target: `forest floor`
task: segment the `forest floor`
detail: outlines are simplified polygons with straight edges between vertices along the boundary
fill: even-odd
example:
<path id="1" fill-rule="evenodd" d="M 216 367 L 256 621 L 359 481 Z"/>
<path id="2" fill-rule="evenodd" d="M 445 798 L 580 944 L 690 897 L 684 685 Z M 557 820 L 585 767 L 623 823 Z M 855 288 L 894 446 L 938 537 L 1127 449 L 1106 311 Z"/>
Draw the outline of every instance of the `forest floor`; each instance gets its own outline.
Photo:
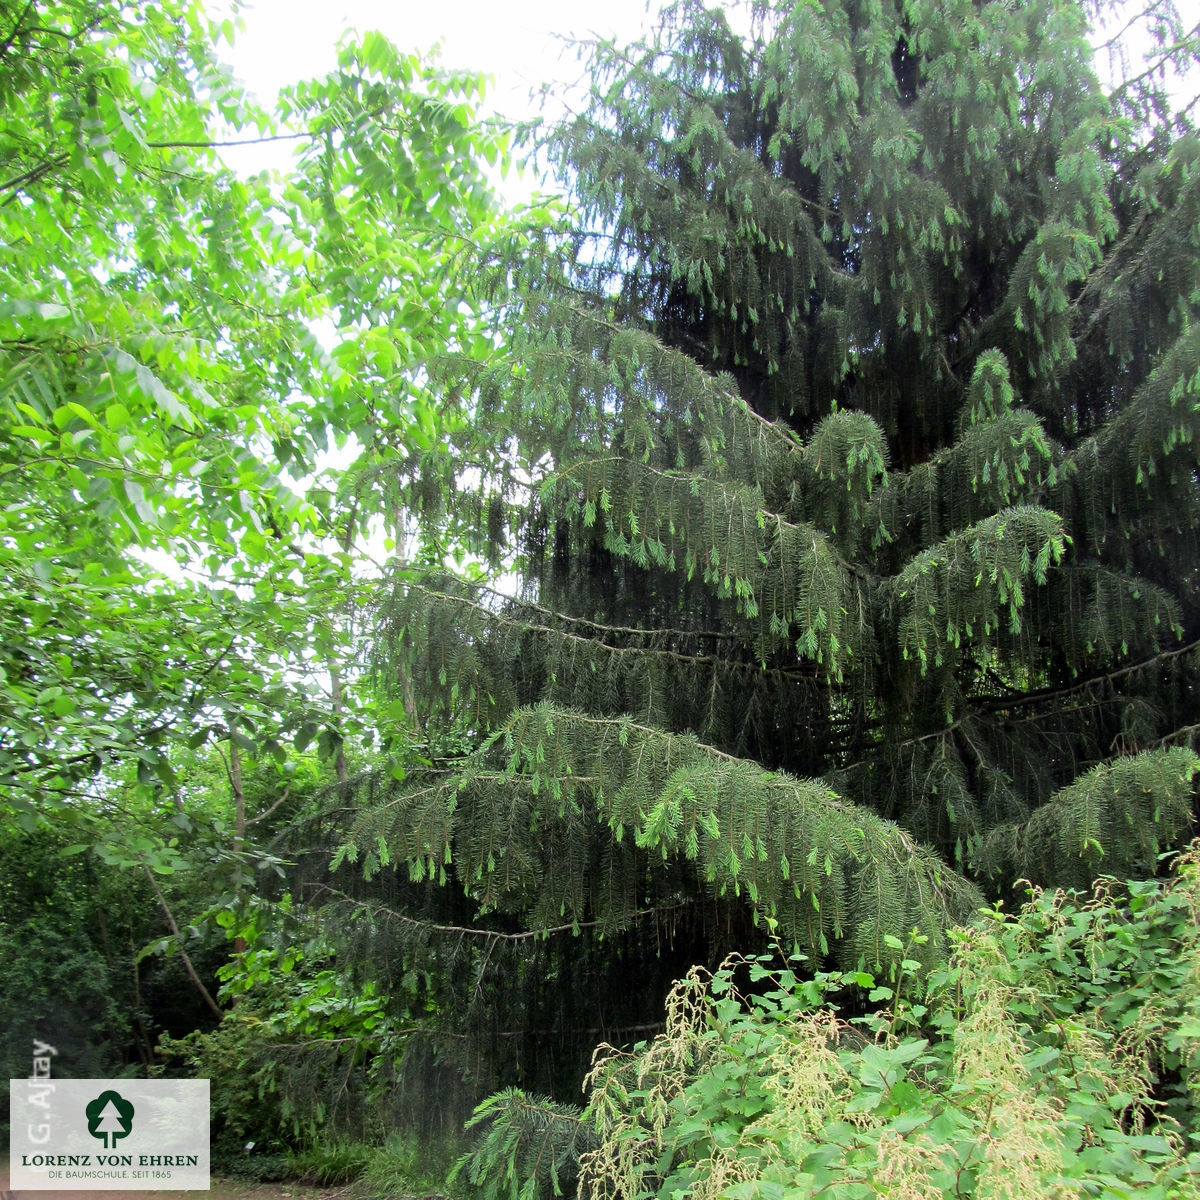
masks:
<path id="1" fill-rule="evenodd" d="M 213 1176 L 210 1190 L 168 1191 L 82 1190 L 9 1190 L 8 1160 L 5 1156 L 0 1161 L 0 1200 L 96 1200 L 124 1198 L 131 1200 L 182 1200 L 189 1196 L 211 1200 L 344 1200 L 348 1193 L 348 1187 L 328 1188 L 312 1187 L 297 1183 L 250 1183 Z"/>

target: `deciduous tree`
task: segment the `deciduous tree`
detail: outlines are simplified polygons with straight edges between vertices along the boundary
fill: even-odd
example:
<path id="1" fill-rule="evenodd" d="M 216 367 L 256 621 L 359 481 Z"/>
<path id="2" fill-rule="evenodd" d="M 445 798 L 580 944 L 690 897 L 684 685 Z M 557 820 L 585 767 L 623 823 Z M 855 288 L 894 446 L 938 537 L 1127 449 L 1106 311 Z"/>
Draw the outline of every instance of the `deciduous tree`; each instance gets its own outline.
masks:
<path id="1" fill-rule="evenodd" d="M 271 112 L 253 108 L 218 57 L 217 41 L 234 33 L 190 0 L 134 5 L 71 0 L 0 2 L 0 806 L 31 823 L 63 810 L 82 820 L 100 814 L 89 798 L 116 796 L 98 780 L 133 771 L 142 787 L 173 787 L 172 747 L 222 737 L 240 752 L 283 756 L 283 745 L 317 740 L 327 757 L 369 726 L 355 715 L 363 693 L 343 683 L 357 653 L 345 615 L 357 586 L 349 565 L 370 522 L 393 518 L 394 503 L 374 467 L 381 451 L 418 461 L 436 447 L 441 419 L 420 386 L 414 367 L 435 352 L 470 347 L 470 305 L 441 301 L 456 259 L 491 217 L 482 159 L 503 153 L 500 141 L 471 123 L 480 80 L 437 71 L 374 34 L 342 47 L 332 75 L 287 89 Z M 223 148 L 246 144 L 295 148 L 295 164 L 284 173 L 238 177 L 221 163 Z M 332 701 L 313 688 L 325 669 L 340 681 Z M 324 451 L 339 448 L 352 470 L 321 466 Z"/>

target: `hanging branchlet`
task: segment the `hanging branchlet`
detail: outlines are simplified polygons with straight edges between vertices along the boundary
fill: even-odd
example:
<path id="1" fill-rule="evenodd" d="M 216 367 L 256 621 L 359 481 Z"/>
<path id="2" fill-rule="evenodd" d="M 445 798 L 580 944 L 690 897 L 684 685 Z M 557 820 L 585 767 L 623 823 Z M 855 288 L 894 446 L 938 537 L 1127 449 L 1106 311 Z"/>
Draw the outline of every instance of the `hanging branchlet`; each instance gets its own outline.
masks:
<path id="1" fill-rule="evenodd" d="M 986 834 L 976 859 L 983 870 L 996 876 L 1083 886 L 1101 871 L 1123 877 L 1137 870 L 1153 873 L 1160 853 L 1192 829 L 1193 780 L 1200 769 L 1200 755 L 1182 746 L 1144 752 L 1095 767 L 1067 787 L 1058 791 L 1025 822 L 997 825 Z"/>
<path id="2" fill-rule="evenodd" d="M 741 897 L 799 947 L 853 962 L 877 963 L 890 957 L 883 935 L 896 928 L 920 927 L 936 942 L 948 924 L 963 917 L 977 900 L 976 891 L 895 826 L 845 802 L 822 784 L 767 771 L 685 736 L 668 734 L 623 718 L 602 718 L 543 705 L 516 711 L 479 750 L 445 777 L 402 789 L 358 819 L 343 852 L 378 854 L 378 865 L 405 864 L 413 879 L 456 880 L 487 911 L 522 912 L 534 926 L 598 919 L 604 929 L 619 930 L 647 901 L 647 881 L 661 875 L 650 896 L 669 892 L 681 869 L 712 895 Z"/>

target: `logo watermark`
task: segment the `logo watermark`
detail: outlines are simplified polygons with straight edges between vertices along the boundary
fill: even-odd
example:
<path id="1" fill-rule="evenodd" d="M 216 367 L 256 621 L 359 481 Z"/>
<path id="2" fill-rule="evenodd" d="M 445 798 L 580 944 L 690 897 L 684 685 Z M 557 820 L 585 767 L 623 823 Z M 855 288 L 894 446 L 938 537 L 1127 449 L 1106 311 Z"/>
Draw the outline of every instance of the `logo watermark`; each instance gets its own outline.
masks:
<path id="1" fill-rule="evenodd" d="M 209 1080 L 70 1080 L 56 1079 L 46 1091 L 21 1086 L 31 1081 L 13 1080 L 10 1089 L 10 1187 L 15 1190 L 156 1190 L 207 1189 L 209 1185 Z"/>
<path id="2" fill-rule="evenodd" d="M 117 1092 L 110 1089 L 103 1092 L 85 1107 L 89 1133 L 105 1142 L 105 1149 L 113 1149 L 117 1139 L 126 1137 L 132 1130 L 132 1123 L 135 1110 L 134 1106 Z"/>

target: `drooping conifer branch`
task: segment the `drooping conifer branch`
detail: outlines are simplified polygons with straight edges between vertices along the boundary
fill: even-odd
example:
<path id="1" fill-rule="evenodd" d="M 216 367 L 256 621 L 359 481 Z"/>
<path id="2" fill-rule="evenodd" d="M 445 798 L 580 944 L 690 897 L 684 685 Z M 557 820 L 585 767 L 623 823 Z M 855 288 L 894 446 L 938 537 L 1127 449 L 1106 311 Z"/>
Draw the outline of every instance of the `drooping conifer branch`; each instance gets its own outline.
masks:
<path id="1" fill-rule="evenodd" d="M 748 713 L 758 705 L 750 698 L 761 695 L 763 707 L 784 706 L 796 690 L 815 687 L 820 677 L 819 667 L 774 655 L 766 665 L 751 653 L 731 654 L 732 632 L 705 629 L 633 628 L 567 618 L 549 608 L 442 577 L 425 582 L 399 580 L 387 602 L 379 632 L 391 648 L 377 657 L 381 681 L 396 673 L 419 682 L 425 717 L 447 722 L 468 720 L 482 728 L 493 727 L 522 703 L 522 681 L 544 677 L 548 699 L 568 707 L 614 715 L 626 712 L 671 730 L 686 713 L 679 706 L 681 697 L 706 697 L 704 710 L 687 707 L 685 724 L 700 732 L 725 726 L 729 692 L 735 693 Z"/>
<path id="2" fill-rule="evenodd" d="M 1162 851 L 1192 828 L 1192 782 L 1200 768 L 1200 756 L 1184 746 L 1149 751 L 1097 766 L 1057 793 L 1025 822 L 999 825 L 987 833 L 977 858 L 982 870 L 1010 879 L 1024 877 L 1035 883 L 1084 886 L 1101 872 L 1125 878 L 1136 869 L 1152 873 Z"/>
<path id="3" fill-rule="evenodd" d="M 847 962 L 886 960 L 883 934 L 897 928 L 920 927 L 937 940 L 948 924 L 965 916 L 978 898 L 973 888 L 895 826 L 845 802 L 823 784 L 771 772 L 684 735 L 673 734 L 623 718 L 606 718 L 541 705 L 519 710 L 452 777 L 398 793 L 360 818 L 350 836 L 356 850 L 378 853 L 380 864 L 405 863 L 413 878 L 449 880 L 448 868 L 485 911 L 523 911 L 537 928 L 564 914 L 577 923 L 599 921 L 605 929 L 621 929 L 645 904 L 647 874 L 678 881 L 681 872 L 715 895 L 740 897 L 777 925 L 781 935 L 810 951 L 833 952 Z M 663 894 L 665 883 L 652 884 L 650 896 Z"/>

